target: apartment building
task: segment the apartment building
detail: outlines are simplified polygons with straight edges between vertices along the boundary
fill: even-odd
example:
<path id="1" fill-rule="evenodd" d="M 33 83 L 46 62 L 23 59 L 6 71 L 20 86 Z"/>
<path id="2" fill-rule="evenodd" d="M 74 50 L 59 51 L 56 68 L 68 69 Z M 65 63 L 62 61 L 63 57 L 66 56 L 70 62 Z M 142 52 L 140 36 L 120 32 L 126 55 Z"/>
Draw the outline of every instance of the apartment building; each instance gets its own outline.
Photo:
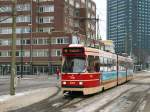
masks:
<path id="1" fill-rule="evenodd" d="M 89 18 L 96 18 L 96 7 L 95 3 L 91 0 L 33 0 L 17 0 L 17 4 L 16 9 L 17 9 L 16 24 L 16 31 L 17 35 L 16 44 L 16 56 L 17 74 L 21 74 L 21 70 L 25 74 L 40 74 L 55 73 L 56 69 L 61 67 L 61 52 L 62 48 L 73 42 L 72 41 L 72 36 L 77 35 L 81 43 L 85 45 L 85 40 L 88 40 L 90 46 L 92 44 L 89 42 L 95 40 L 96 30 L 96 22 L 86 19 Z M 4 75 L 10 73 L 11 59 L 11 50 L 12 28 L 12 4 L 11 0 L 0 0 L 0 74 Z M 86 9 L 88 3 L 88 10 Z"/>

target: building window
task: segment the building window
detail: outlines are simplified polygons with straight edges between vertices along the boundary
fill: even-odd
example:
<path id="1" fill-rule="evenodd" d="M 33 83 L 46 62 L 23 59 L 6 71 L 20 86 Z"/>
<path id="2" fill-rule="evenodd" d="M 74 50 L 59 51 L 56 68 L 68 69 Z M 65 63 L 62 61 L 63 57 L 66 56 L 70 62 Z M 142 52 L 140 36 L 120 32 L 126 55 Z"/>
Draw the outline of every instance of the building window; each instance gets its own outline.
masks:
<path id="1" fill-rule="evenodd" d="M 12 28 L 4 27 L 6 28 L 0 27 L 0 34 L 12 34 Z"/>
<path id="2" fill-rule="evenodd" d="M 30 39 L 17 39 L 16 41 L 16 45 L 30 45 Z"/>
<path id="3" fill-rule="evenodd" d="M 88 12 L 88 18 L 92 17 L 91 16 L 90 12 L 89 14 Z"/>
<path id="4" fill-rule="evenodd" d="M 54 21 L 54 16 L 49 16 L 45 17 L 41 17 L 37 19 L 39 20 L 37 21 L 39 24 L 46 23 L 53 23 Z"/>
<path id="5" fill-rule="evenodd" d="M 16 28 L 16 33 L 20 34 L 25 33 L 30 33 L 31 32 L 31 28 L 29 27 L 22 27 L 20 28 Z"/>
<path id="6" fill-rule="evenodd" d="M 16 18 L 16 22 L 31 22 L 31 16 L 19 16 Z"/>
<path id="7" fill-rule="evenodd" d="M 19 57 L 20 55 L 19 51 L 16 51 L 16 56 Z"/>
<path id="8" fill-rule="evenodd" d="M 20 50 L 18 51 L 16 51 L 16 56 L 19 57 L 30 57 L 30 51 L 21 50 L 23 51 Z"/>
<path id="9" fill-rule="evenodd" d="M 48 45 L 48 39 L 47 38 L 43 38 L 42 40 L 42 36 L 40 40 L 40 38 L 38 39 L 33 39 L 33 44 L 36 45 Z"/>
<path id="10" fill-rule="evenodd" d="M 95 5 L 92 5 L 92 9 L 95 13 L 96 8 Z"/>
<path id="11" fill-rule="evenodd" d="M 11 52 L 9 51 L 0 51 L 0 57 L 10 57 L 11 56 Z"/>
<path id="12" fill-rule="evenodd" d="M 64 42 L 63 43 L 63 38 L 58 38 L 57 40 L 57 44 L 63 44 Z"/>
<path id="13" fill-rule="evenodd" d="M 0 23 L 12 23 L 12 18 L 10 18 L 7 16 L 1 16 L 0 19 L 1 22 Z"/>
<path id="14" fill-rule="evenodd" d="M 76 8 L 80 8 L 80 3 L 76 2 L 75 6 Z"/>
<path id="15" fill-rule="evenodd" d="M 69 0 L 70 5 L 74 6 L 74 0 Z"/>
<path id="16" fill-rule="evenodd" d="M 40 13 L 45 12 L 54 12 L 54 5 L 44 5 L 39 7 L 39 11 Z"/>
<path id="17" fill-rule="evenodd" d="M 9 40 L 4 39 L 0 39 L 0 46 L 6 46 L 11 44 L 11 41 Z"/>
<path id="18" fill-rule="evenodd" d="M 81 0 L 82 3 L 85 3 L 85 0 Z"/>
<path id="19" fill-rule="evenodd" d="M 88 7 L 91 8 L 91 2 L 88 2 Z"/>
<path id="20" fill-rule="evenodd" d="M 75 16 L 80 16 L 80 10 L 75 10 Z"/>
<path id="21" fill-rule="evenodd" d="M 39 28 L 38 27 L 37 32 L 51 32 L 51 31 L 53 27 L 44 27 L 43 28 Z"/>
<path id="22" fill-rule="evenodd" d="M 50 43 L 55 44 L 68 44 L 69 42 L 68 37 L 58 37 L 60 38 L 56 37 L 58 38 L 52 38 L 52 42 Z"/>
<path id="23" fill-rule="evenodd" d="M 31 8 L 30 4 L 18 4 L 17 7 L 17 11 L 30 11 L 31 9 Z"/>
<path id="24" fill-rule="evenodd" d="M 51 55 L 54 57 L 60 57 L 62 53 L 62 50 L 60 49 L 52 49 L 51 51 Z"/>
<path id="25" fill-rule="evenodd" d="M 48 49 L 36 49 L 38 50 L 33 50 L 33 57 L 48 57 Z"/>
<path id="26" fill-rule="evenodd" d="M 39 2 L 51 1 L 55 1 L 53 0 L 39 0 Z"/>
<path id="27" fill-rule="evenodd" d="M 56 50 L 56 56 L 61 56 L 61 50 Z"/>
<path id="28" fill-rule="evenodd" d="M 2 5 L 4 6 L 0 6 L 0 12 L 12 12 L 12 10 L 11 6 L 6 6 Z"/>

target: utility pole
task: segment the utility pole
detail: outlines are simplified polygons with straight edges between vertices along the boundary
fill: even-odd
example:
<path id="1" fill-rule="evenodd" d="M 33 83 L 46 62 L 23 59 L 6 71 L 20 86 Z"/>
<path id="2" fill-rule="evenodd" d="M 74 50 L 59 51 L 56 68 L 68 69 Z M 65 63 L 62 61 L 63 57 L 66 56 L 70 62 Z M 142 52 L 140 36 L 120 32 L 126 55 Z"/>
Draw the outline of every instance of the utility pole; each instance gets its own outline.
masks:
<path id="1" fill-rule="evenodd" d="M 11 68 L 11 72 L 10 87 L 10 95 L 15 95 L 15 85 L 16 71 L 16 7 L 17 1 L 16 0 L 12 0 L 13 5 L 12 10 L 12 17 L 13 15 L 12 19 L 13 17 L 12 30 L 12 53 Z"/>
<path id="2" fill-rule="evenodd" d="M 129 40 L 128 36 L 128 32 L 127 34 L 126 32 L 124 41 L 125 49 L 125 53 L 129 54 L 128 53 L 128 47 L 129 49 L 128 42 L 128 38 Z"/>

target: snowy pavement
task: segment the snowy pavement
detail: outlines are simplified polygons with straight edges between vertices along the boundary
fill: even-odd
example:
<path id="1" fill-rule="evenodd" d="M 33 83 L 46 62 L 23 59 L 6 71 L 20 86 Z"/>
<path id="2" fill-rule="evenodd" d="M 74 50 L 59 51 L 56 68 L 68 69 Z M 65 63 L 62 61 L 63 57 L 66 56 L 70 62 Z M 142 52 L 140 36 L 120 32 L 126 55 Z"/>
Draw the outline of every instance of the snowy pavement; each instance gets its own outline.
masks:
<path id="1" fill-rule="evenodd" d="M 30 76 L 26 75 L 25 74 L 23 78 L 18 79 L 18 81 L 16 89 L 16 94 L 14 96 L 10 96 L 9 93 L 10 80 L 10 76 L 6 75 L 7 76 L 0 76 L 0 112 L 17 109 L 20 108 L 33 104 L 47 98 L 52 96 L 56 94 L 59 90 L 60 89 L 56 86 L 60 86 L 59 83 L 59 81 L 55 75 L 50 76 L 44 75 L 46 76 L 38 76 L 32 75 Z"/>
<path id="2" fill-rule="evenodd" d="M 59 89 L 56 87 L 51 87 L 49 88 L 43 88 L 31 91 L 23 92 L 19 93 L 15 93 L 17 94 L 13 96 L 8 95 L 4 95 L 0 96 L 0 112 L 9 111 L 7 110 L 12 110 L 27 106 L 35 103 L 47 98 L 52 96 L 56 94 L 57 93 Z"/>

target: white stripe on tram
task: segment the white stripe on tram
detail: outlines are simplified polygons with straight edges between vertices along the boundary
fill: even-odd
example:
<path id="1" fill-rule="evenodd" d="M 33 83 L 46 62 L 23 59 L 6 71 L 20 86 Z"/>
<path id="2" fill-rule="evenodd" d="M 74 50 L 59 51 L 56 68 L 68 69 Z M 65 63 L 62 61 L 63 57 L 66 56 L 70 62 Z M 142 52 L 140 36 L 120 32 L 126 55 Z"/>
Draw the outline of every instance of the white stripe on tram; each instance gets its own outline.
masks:
<path id="1" fill-rule="evenodd" d="M 98 81 L 100 79 L 95 79 L 91 80 L 61 80 L 64 81 L 76 81 L 74 82 L 81 81 Z"/>

